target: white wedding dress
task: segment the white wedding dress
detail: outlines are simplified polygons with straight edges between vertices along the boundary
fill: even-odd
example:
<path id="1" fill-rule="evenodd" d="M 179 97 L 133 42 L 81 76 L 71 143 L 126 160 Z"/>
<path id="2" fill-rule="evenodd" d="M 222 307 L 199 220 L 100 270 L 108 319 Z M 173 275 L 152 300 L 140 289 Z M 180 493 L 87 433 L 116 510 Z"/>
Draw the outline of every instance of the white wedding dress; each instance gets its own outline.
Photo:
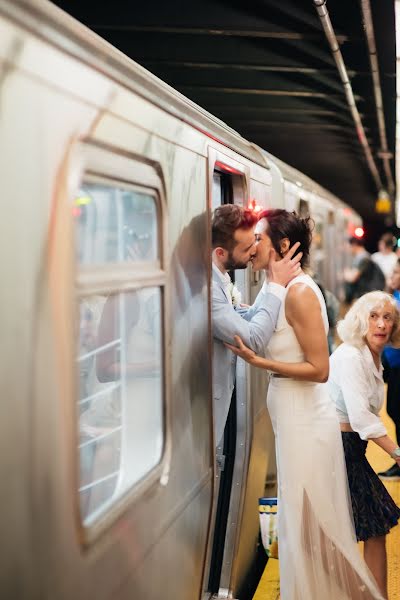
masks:
<path id="1" fill-rule="evenodd" d="M 272 375 L 269 385 L 267 403 L 275 434 L 278 475 L 278 532 L 281 600 L 383 600 L 371 573 L 360 555 L 355 536 L 340 429 L 334 406 L 329 398 L 327 385 L 280 377 Z M 278 322 L 267 351 L 267 358 L 291 363 L 304 362 L 304 355 L 293 329 L 286 320 L 283 301 Z M 326 332 L 328 324 L 324 300 L 320 290 L 309 275 L 300 275 L 291 281 L 287 288 L 301 282 L 311 287 L 319 299 Z"/>

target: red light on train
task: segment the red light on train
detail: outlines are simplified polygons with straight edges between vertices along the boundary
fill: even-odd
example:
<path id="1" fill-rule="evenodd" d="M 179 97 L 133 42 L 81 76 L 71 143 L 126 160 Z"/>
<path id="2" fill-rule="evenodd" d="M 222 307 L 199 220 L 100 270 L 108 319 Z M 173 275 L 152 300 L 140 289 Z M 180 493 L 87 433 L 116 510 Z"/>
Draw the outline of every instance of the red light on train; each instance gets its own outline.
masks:
<path id="1" fill-rule="evenodd" d="M 364 229 L 361 227 L 356 227 L 354 233 L 355 237 L 360 238 L 362 238 L 364 235 Z"/>
<path id="2" fill-rule="evenodd" d="M 225 172 L 233 174 L 237 174 L 242 175 L 242 174 L 239 170 L 224 163 L 216 160 L 215 167 Z"/>
<path id="3" fill-rule="evenodd" d="M 253 199 L 249 201 L 249 208 L 255 212 L 257 213 L 262 211 L 263 209 L 263 207 L 257 204 L 255 199 Z"/>

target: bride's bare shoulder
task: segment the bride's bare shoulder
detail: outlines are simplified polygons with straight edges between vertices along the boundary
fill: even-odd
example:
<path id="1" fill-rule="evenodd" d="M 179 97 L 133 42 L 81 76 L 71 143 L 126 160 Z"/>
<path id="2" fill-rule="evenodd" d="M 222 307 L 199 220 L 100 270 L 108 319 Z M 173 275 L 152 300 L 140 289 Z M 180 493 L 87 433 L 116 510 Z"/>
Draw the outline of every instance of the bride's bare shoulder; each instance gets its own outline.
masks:
<path id="1" fill-rule="evenodd" d="M 312 287 L 306 283 L 302 282 L 297 282 L 299 283 L 295 283 L 289 287 L 286 297 L 286 308 L 294 308 L 297 310 L 302 310 L 312 308 L 315 304 L 315 306 L 319 306 L 319 302 L 316 294 Z"/>

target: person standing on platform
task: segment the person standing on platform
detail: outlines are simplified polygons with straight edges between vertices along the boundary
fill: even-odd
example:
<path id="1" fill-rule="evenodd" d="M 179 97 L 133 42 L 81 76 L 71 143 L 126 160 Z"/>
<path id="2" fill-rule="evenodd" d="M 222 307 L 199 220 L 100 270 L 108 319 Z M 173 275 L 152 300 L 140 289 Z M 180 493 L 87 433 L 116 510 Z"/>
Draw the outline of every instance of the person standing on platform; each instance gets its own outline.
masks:
<path id="1" fill-rule="evenodd" d="M 306 272 L 312 237 L 311 220 L 280 209 L 262 212 L 256 228 L 257 254 L 253 261 L 254 270 L 268 268 L 271 245 L 283 260 L 296 239 L 301 242 L 300 249 L 303 253 L 301 273 L 288 284 L 276 327 L 267 349 L 266 358 L 259 357 L 236 336 L 235 341 L 238 346 L 229 345 L 230 349 L 252 365 L 272 372 L 268 388 L 267 403 L 275 435 L 278 476 L 278 533 L 281 600 L 370 600 L 383 598 L 357 547 L 350 503 L 343 448 L 337 416 L 324 382 L 328 379 L 329 363 L 327 339 L 328 321 L 324 299 L 318 286 Z"/>
<path id="2" fill-rule="evenodd" d="M 390 233 L 383 234 L 378 243 L 378 252 L 376 252 L 371 255 L 371 259 L 379 266 L 386 278 L 387 285 L 389 285 L 389 281 L 398 258 L 393 250 L 394 244 L 394 236 Z"/>
<path id="3" fill-rule="evenodd" d="M 400 345 L 399 311 L 393 298 L 387 292 L 369 292 L 357 300 L 337 327 L 338 333 L 343 342 L 330 357 L 329 391 L 336 408 L 340 424 L 357 539 L 364 542 L 364 558 L 375 578 L 383 595 L 387 599 L 387 576 L 386 535 L 400 520 L 400 511 L 382 483 L 368 462 L 365 455 L 368 441 L 373 441 L 386 452 L 400 465 L 400 448 L 388 435 L 379 415 L 384 401 L 384 385 L 382 373 L 381 354 L 386 344 Z"/>
<path id="4" fill-rule="evenodd" d="M 394 348 L 390 346 L 386 346 L 383 352 L 382 359 L 384 367 L 383 377 L 387 385 L 387 413 L 393 421 L 395 425 L 397 442 L 400 446 L 400 349 Z M 400 310 L 400 260 L 397 261 L 389 281 L 389 287 L 393 292 L 393 296 L 396 301 L 398 307 Z M 395 462 L 390 468 L 383 472 L 377 473 L 381 478 L 395 480 L 400 479 L 400 466 Z"/>
<path id="5" fill-rule="evenodd" d="M 245 269 L 256 253 L 255 235 L 254 230 L 259 217 L 253 211 L 234 204 L 227 204 L 216 208 L 213 214 L 212 226 L 212 319 L 214 340 L 213 345 L 213 389 L 215 442 L 217 446 L 221 442 L 231 401 L 236 372 L 236 361 L 230 350 L 225 346 L 223 342 L 233 342 L 234 335 L 240 335 L 250 347 L 261 353 L 273 334 L 286 285 L 300 270 L 301 253 L 292 258 L 300 244 L 295 245 L 284 261 L 272 260 L 269 272 L 269 282 L 264 284 L 252 307 L 241 307 L 232 291 L 234 289 L 228 271 L 236 269 Z"/>
<path id="6" fill-rule="evenodd" d="M 366 251 L 363 240 L 356 237 L 350 237 L 349 242 L 350 250 L 353 256 L 352 265 L 350 269 L 346 269 L 344 273 L 345 285 L 345 299 L 347 303 L 350 303 L 364 294 L 371 291 L 384 289 L 386 285 L 385 277 L 381 269 L 376 262 L 372 261 L 370 254 Z"/>

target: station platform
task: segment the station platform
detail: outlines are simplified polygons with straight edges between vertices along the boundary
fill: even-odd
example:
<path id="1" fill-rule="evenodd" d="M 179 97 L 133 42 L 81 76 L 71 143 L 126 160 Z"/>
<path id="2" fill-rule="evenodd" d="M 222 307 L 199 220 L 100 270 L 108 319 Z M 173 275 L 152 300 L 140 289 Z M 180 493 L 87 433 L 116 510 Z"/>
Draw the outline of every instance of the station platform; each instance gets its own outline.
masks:
<path id="1" fill-rule="evenodd" d="M 393 528 L 387 538 L 388 572 L 388 594 L 389 600 L 400 600 L 400 524 L 397 527 Z M 269 559 L 254 596 L 252 600 L 280 600 L 279 585 L 279 560 L 275 559 Z M 391 466 L 394 462 L 375 443 L 369 442 L 367 450 L 367 457 L 370 463 L 376 472 L 380 472 L 385 470 Z M 398 506 L 400 506 L 400 481 L 383 480 L 383 481 L 392 497 Z M 395 439 L 394 425 L 390 418 L 387 416 L 385 408 L 383 408 L 382 417 L 390 436 Z M 362 543 L 359 543 L 360 550 L 362 553 Z"/>

